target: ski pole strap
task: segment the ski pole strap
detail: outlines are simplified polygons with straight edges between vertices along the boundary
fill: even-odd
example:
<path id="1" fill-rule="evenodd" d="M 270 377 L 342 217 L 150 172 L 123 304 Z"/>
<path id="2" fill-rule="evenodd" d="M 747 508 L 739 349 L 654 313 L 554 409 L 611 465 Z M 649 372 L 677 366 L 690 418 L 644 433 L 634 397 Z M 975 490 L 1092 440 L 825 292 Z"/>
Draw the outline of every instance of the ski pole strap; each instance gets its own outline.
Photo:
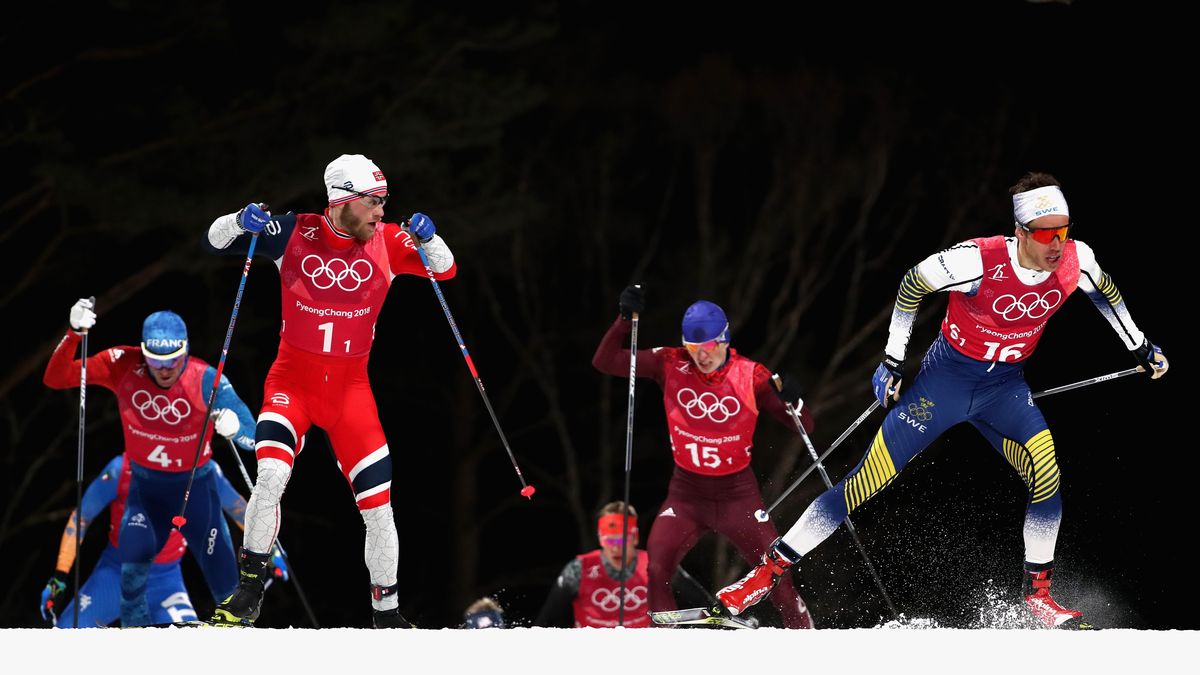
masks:
<path id="1" fill-rule="evenodd" d="M 389 586 L 371 585 L 372 599 L 379 601 L 387 597 L 395 595 L 398 591 L 398 583 Z"/>

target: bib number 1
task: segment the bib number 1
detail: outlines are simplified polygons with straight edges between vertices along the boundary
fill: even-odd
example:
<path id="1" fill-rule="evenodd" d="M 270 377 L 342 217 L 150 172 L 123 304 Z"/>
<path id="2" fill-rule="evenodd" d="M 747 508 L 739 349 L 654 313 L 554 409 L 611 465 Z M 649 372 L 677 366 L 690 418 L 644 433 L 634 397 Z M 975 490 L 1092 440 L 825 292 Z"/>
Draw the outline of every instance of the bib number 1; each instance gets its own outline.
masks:
<path id="1" fill-rule="evenodd" d="M 327 322 L 316 326 L 323 334 L 323 338 L 322 351 L 329 352 L 332 350 L 333 338 L 333 332 L 334 322 Z M 345 353 L 350 353 L 350 340 L 344 340 Z"/>

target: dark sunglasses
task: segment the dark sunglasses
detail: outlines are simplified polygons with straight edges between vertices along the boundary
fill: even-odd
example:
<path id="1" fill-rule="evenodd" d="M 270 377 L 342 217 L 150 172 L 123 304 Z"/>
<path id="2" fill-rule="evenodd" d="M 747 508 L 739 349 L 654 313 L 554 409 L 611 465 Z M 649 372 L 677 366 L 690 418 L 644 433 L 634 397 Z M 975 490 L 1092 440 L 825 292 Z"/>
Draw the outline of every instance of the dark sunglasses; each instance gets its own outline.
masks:
<path id="1" fill-rule="evenodd" d="M 365 199 L 368 206 L 372 208 L 386 205 L 389 198 L 389 194 L 375 195 L 371 195 L 360 192 L 339 186 L 330 186 L 334 189 L 342 190 L 353 194 Z"/>

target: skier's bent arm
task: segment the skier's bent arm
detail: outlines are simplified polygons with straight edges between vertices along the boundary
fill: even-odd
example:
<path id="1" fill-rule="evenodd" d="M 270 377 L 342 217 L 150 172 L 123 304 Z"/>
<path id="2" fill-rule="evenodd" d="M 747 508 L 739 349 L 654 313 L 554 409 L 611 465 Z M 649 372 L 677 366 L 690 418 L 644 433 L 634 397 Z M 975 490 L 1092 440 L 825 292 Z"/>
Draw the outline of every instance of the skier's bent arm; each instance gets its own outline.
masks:
<path id="1" fill-rule="evenodd" d="M 908 271 L 901 282 L 893 310 L 885 353 L 897 362 L 903 362 L 920 304 L 928 296 L 938 292 L 949 291 L 968 292 L 977 287 L 982 275 L 982 258 L 977 245 L 969 241 L 931 255 Z"/>
<path id="2" fill-rule="evenodd" d="M 632 330 L 632 322 L 618 317 L 603 337 L 592 359 L 593 366 L 599 371 L 606 374 L 621 377 L 627 377 L 629 373 L 630 350 L 622 346 L 628 339 Z M 653 379 L 661 384 L 663 377 L 662 363 L 655 349 L 638 350 L 636 368 L 638 377 Z"/>
<path id="3" fill-rule="evenodd" d="M 1080 267 L 1079 287 L 1088 297 L 1113 328 L 1128 350 L 1133 350 L 1139 347 L 1145 338 L 1132 319 L 1121 294 L 1109 275 L 1101 269 L 1090 246 L 1076 240 L 1076 252 Z"/>

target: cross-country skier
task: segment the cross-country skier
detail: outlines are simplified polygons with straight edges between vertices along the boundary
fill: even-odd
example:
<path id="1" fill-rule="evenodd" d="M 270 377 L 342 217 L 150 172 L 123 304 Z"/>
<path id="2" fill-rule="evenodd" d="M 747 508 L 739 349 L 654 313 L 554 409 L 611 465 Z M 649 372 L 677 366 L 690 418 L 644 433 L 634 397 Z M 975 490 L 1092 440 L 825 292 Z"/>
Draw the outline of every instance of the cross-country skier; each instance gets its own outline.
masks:
<path id="1" fill-rule="evenodd" d="M 125 453 L 133 466 L 119 536 L 121 603 L 120 613 L 122 626 L 146 625 L 153 621 L 145 592 L 154 559 L 167 542 L 190 475 L 216 370 L 199 358 L 190 357 L 186 326 L 181 317 L 169 310 L 149 314 L 143 324 L 141 346 L 115 346 L 87 358 L 87 381 L 115 392 L 124 433 Z M 206 443 L 199 457 L 181 535 L 188 540 L 207 544 L 191 548 L 215 600 L 225 597 L 237 584 L 237 566 L 231 539 L 222 511 L 215 464 L 210 463 L 211 447 Z M 56 348 L 44 374 L 45 385 L 64 390 L 79 386 L 82 363 L 73 357 L 82 337 L 78 331 L 91 328 L 97 320 L 90 299 L 81 299 L 70 309 L 70 330 Z M 242 432 L 253 425 L 253 416 L 223 374 L 215 401 L 213 429 L 247 451 L 253 448 L 251 437 Z"/>
<path id="2" fill-rule="evenodd" d="M 647 601 L 648 567 L 649 561 L 646 551 L 636 549 L 639 542 L 636 510 L 630 505 L 628 523 L 629 543 L 623 547 L 623 532 L 625 527 L 624 502 L 616 501 L 602 506 L 597 522 L 597 532 L 600 548 L 576 556 L 561 571 L 534 624 L 543 627 L 569 627 L 582 627 L 609 628 L 619 625 L 622 553 L 625 549 L 625 576 L 624 627 L 641 628 L 650 625 Z"/>
<path id="3" fill-rule="evenodd" d="M 280 502 L 305 435 L 314 424 L 325 430 L 366 526 L 365 560 L 370 576 L 374 627 L 411 627 L 399 612 L 397 592 L 398 539 L 390 498 L 392 462 L 368 378 L 367 365 L 377 321 L 393 278 L 399 274 L 426 275 L 412 237 L 421 241 L 436 279 L 446 280 L 457 274 L 453 255 L 428 216 L 415 212 L 405 228 L 383 220 L 389 185 L 381 169 L 363 155 L 343 155 L 329 163 L 323 177 L 329 203 L 323 214 L 292 214 L 273 217 L 258 203 L 215 219 L 206 238 L 211 248 L 246 254 L 253 233 L 259 233 L 255 252 L 274 261 L 280 273 L 283 308 L 278 355 L 268 374 L 264 389 L 264 404 L 256 425 L 257 481 L 248 505 L 238 589 L 218 606 L 214 621 L 232 624 L 252 624 L 259 614 L 263 590 L 263 576 L 280 524 Z"/>
<path id="4" fill-rule="evenodd" d="M 624 530 L 624 501 L 614 501 L 601 508 L 597 523 L 597 531 L 600 548 L 577 556 L 564 566 L 533 624 L 540 627 L 613 627 L 619 624 L 622 537 Z M 634 628 L 651 626 L 648 611 L 648 576 L 649 558 L 645 550 L 637 550 L 639 535 L 637 510 L 630 505 L 625 567 L 625 597 L 624 626 Z M 672 582 L 688 604 L 702 605 L 711 602 L 711 595 L 681 568 Z"/>
<path id="5" fill-rule="evenodd" d="M 766 410 L 794 432 L 796 428 L 782 401 L 789 401 L 800 414 L 807 432 L 812 430 L 812 416 L 804 406 L 797 381 L 786 375 L 782 392 L 771 385 L 772 375 L 766 367 L 737 353 L 730 345 L 729 325 L 722 308 L 702 299 L 688 307 L 682 319 L 682 347 L 663 347 L 637 351 L 636 376 L 654 379 L 662 388 L 670 442 L 675 466 L 666 497 L 648 538 L 650 611 L 659 612 L 677 608 L 670 581 L 683 558 L 702 535 L 712 530 L 728 537 L 746 561 L 756 561 L 778 536 L 772 522 L 758 522 L 753 514 L 764 507 L 758 483 L 750 465 L 753 436 L 760 410 Z M 605 334 L 593 358 L 593 367 L 612 376 L 628 376 L 630 349 L 621 347 L 631 335 L 631 316 L 645 305 L 641 287 L 631 285 L 622 292 L 619 302 L 620 315 Z M 812 617 L 790 581 L 776 588 L 771 597 L 787 628 L 812 628 Z"/>
<path id="6" fill-rule="evenodd" d="M 1026 360 L 1034 351 L 1048 320 L 1078 286 L 1086 293 L 1139 364 L 1156 380 L 1168 370 L 1167 358 L 1135 325 L 1112 279 L 1101 270 L 1090 247 L 1069 237 L 1071 225 L 1067 204 L 1058 180 L 1046 173 L 1028 173 L 1011 188 L 1015 223 L 1014 236 L 972 239 L 932 255 L 908 271 L 902 281 L 893 312 L 885 354 L 871 381 L 876 397 L 890 411 L 861 462 L 842 481 L 816 499 L 794 525 L 744 578 L 718 592 L 718 598 L 735 615 L 759 601 L 785 572 L 832 533 L 853 510 L 885 488 L 912 459 L 949 427 L 965 421 L 975 426 L 1019 474 L 1029 491 L 1023 532 L 1025 547 L 1023 597 L 1038 624 L 1053 628 L 1081 618 L 1081 612 L 1062 607 L 1050 594 L 1055 548 L 1061 517 L 1060 473 L 1055 457 L 1055 442 L 1022 374 Z M 905 358 L 912 325 L 922 299 L 936 292 L 949 292 L 949 305 L 938 337 L 927 351 L 912 385 L 901 392 Z"/>
<path id="7" fill-rule="evenodd" d="M 83 492 L 80 539 L 85 536 L 89 525 L 102 510 L 109 508 L 109 526 L 108 541 L 95 566 L 71 601 L 64 607 L 59 606 L 68 586 L 71 568 L 75 563 L 76 539 L 74 510 L 68 520 L 61 539 L 55 571 L 42 591 L 40 606 L 43 619 L 61 628 L 73 627 L 75 601 L 80 601 L 79 628 L 107 626 L 120 617 L 120 568 L 118 536 L 133 467 L 124 453 L 114 457 Z M 173 623 L 198 619 L 184 584 L 180 564 L 187 544 L 178 530 L 172 530 L 165 545 L 155 557 L 148 579 L 146 592 L 153 624 Z M 246 502 L 215 464 L 217 484 L 223 512 L 241 526 L 243 520 Z M 207 553 L 209 539 L 198 543 Z M 282 565 L 282 559 L 277 555 L 273 562 Z"/>

